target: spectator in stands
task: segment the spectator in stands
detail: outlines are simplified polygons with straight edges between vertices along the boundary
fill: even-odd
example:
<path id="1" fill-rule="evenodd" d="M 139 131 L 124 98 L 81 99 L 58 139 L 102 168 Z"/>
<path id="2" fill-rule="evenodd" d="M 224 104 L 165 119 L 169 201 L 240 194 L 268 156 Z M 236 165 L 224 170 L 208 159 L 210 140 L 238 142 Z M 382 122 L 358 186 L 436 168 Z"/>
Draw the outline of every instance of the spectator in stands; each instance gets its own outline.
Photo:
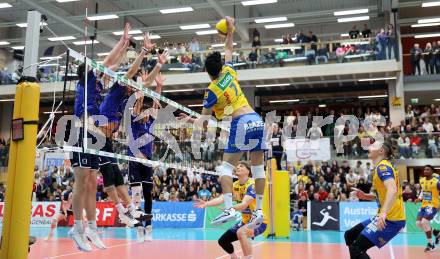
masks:
<path id="1" fill-rule="evenodd" d="M 170 196 L 170 193 L 168 191 L 168 187 L 169 185 L 165 186 L 164 186 L 162 191 L 160 195 L 163 196 L 163 200 L 166 201 L 168 201 Z"/>
<path id="2" fill-rule="evenodd" d="M 253 48 L 259 49 L 257 48 L 261 47 L 261 42 L 259 36 L 257 36 L 257 35 L 253 37 L 252 45 L 252 49 Z"/>
<path id="3" fill-rule="evenodd" d="M 417 197 L 415 195 L 414 191 L 412 190 L 410 185 L 405 185 L 402 194 L 403 201 L 406 202 L 408 201 L 409 202 L 415 201 Z"/>
<path id="4" fill-rule="evenodd" d="M 301 182 L 305 185 L 308 183 L 309 179 L 306 169 L 302 168 L 301 170 L 301 174 L 298 177 L 298 183 L 302 183 Z"/>
<path id="5" fill-rule="evenodd" d="M 189 49 L 192 53 L 200 51 L 200 45 L 197 39 L 198 38 L 193 37 L 190 43 L 189 44 Z"/>
<path id="6" fill-rule="evenodd" d="M 429 118 L 425 118 L 424 121 L 423 125 L 422 126 L 425 132 L 430 133 L 434 131 L 434 128 L 432 123 L 431 123 Z"/>
<path id="7" fill-rule="evenodd" d="M 324 47 L 319 49 L 318 49 L 315 59 L 315 63 L 318 64 L 319 64 L 319 60 L 322 59 L 323 59 L 326 64 L 328 63 L 328 52 L 326 47 Z"/>
<path id="8" fill-rule="evenodd" d="M 371 35 L 371 30 L 369 29 L 367 24 L 364 24 L 364 28 L 362 32 L 362 37 L 365 38 L 369 38 Z"/>
<path id="9" fill-rule="evenodd" d="M 387 41 L 388 38 L 384 28 L 381 28 L 379 32 L 376 36 L 377 45 L 378 51 L 377 60 L 382 60 L 386 59 L 386 55 Z"/>
<path id="10" fill-rule="evenodd" d="M 345 45 L 343 45 L 339 46 L 336 50 L 336 55 L 338 63 L 343 63 L 344 61 L 345 54 L 346 48 L 345 50 Z"/>
<path id="11" fill-rule="evenodd" d="M 308 37 L 305 35 L 304 34 L 302 30 L 300 30 L 300 32 L 297 38 L 297 43 L 308 43 L 309 41 L 309 37 Z"/>
<path id="12" fill-rule="evenodd" d="M 421 51 L 420 46 L 418 43 L 415 43 L 413 48 L 410 51 L 411 56 L 412 74 L 415 75 L 416 75 L 416 68 L 418 72 L 418 75 L 421 75 L 420 61 L 422 53 L 422 49 Z"/>
<path id="13" fill-rule="evenodd" d="M 431 133 L 433 132 L 429 132 L 428 135 L 428 148 L 431 153 L 430 153 L 432 158 L 437 158 L 438 156 L 438 145 L 436 136 Z"/>
<path id="14" fill-rule="evenodd" d="M 289 44 L 289 42 L 288 35 L 282 35 L 282 40 L 281 44 L 287 44 L 285 45 Z"/>
<path id="15" fill-rule="evenodd" d="M 349 188 L 356 187 L 359 181 L 359 176 L 355 174 L 353 169 L 349 169 L 349 173 L 346 176 L 347 185 Z"/>
<path id="16" fill-rule="evenodd" d="M 353 25 L 352 29 L 349 31 L 349 35 L 350 39 L 354 39 L 358 38 L 360 33 L 359 30 L 358 30 L 356 25 Z"/>
<path id="17" fill-rule="evenodd" d="M 397 47 L 396 32 L 393 24 L 388 24 L 387 31 L 387 45 L 388 59 L 392 59 L 392 57 L 396 59 L 397 59 Z"/>
<path id="18" fill-rule="evenodd" d="M 257 64 L 258 58 L 257 49 L 254 47 L 252 47 L 252 51 L 250 52 L 248 56 L 249 60 L 249 68 L 251 69 L 255 69 Z"/>
<path id="19" fill-rule="evenodd" d="M 434 51 L 430 42 L 428 42 L 423 52 L 423 55 L 427 74 L 435 74 L 435 69 L 434 71 L 435 63 Z"/>
<path id="20" fill-rule="evenodd" d="M 318 193 L 316 194 L 320 195 L 317 197 L 319 197 L 319 201 L 321 201 L 321 202 L 326 200 L 329 195 L 329 194 L 324 187 L 320 187 Z"/>
<path id="21" fill-rule="evenodd" d="M 48 197 L 49 189 L 48 185 L 45 182 L 45 181 L 40 178 L 40 181 L 37 187 L 36 192 L 37 201 L 47 201 Z"/>
<path id="22" fill-rule="evenodd" d="M 208 189 L 207 191 L 207 186 L 208 185 L 204 184 L 203 183 L 202 188 L 198 193 L 199 198 L 206 201 L 210 199 L 211 197 L 211 193 Z"/>
<path id="23" fill-rule="evenodd" d="M 440 40 L 438 41 L 437 41 L 435 45 L 433 44 L 434 45 L 433 48 L 434 48 L 435 60 L 436 73 L 439 74 L 440 74 Z"/>
<path id="24" fill-rule="evenodd" d="M 397 142 L 401 160 L 402 159 L 409 158 L 411 153 L 410 146 L 410 141 L 406 134 L 402 133 L 398 139 L 398 141 Z"/>
<path id="25" fill-rule="evenodd" d="M 421 141 L 422 140 L 420 136 L 415 132 L 414 132 L 410 138 L 410 142 L 412 154 L 412 157 L 417 156 L 420 149 Z"/>
<path id="26" fill-rule="evenodd" d="M 312 127 L 308 130 L 307 135 L 307 137 L 313 140 L 318 139 L 323 137 L 323 134 L 321 129 L 316 122 L 313 122 L 312 125 Z"/>
<path id="27" fill-rule="evenodd" d="M 273 123 L 272 126 L 272 133 L 271 142 L 270 142 L 272 146 L 273 156 L 276 160 L 277 164 L 277 168 L 281 169 L 281 162 L 284 150 L 282 144 L 283 146 L 283 140 L 282 131 L 277 123 Z"/>

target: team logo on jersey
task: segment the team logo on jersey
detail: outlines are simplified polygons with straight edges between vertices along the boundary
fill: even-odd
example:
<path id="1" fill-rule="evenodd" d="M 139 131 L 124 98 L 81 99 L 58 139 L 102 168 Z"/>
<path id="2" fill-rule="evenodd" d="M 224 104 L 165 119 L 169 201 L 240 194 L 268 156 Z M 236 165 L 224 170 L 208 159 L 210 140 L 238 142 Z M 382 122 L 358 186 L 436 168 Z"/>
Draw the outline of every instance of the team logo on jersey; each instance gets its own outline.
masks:
<path id="1" fill-rule="evenodd" d="M 218 81 L 217 85 L 220 89 L 224 91 L 231 83 L 233 80 L 233 76 L 228 72 Z"/>

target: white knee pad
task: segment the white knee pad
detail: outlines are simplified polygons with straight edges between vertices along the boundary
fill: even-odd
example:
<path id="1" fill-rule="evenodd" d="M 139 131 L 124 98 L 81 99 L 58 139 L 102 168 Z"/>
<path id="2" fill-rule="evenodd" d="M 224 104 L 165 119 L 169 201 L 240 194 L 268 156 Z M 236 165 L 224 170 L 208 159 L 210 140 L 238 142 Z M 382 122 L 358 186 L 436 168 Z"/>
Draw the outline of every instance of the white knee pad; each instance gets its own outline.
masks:
<path id="1" fill-rule="evenodd" d="M 251 166 L 251 170 L 253 178 L 256 179 L 265 179 L 266 177 L 266 173 L 264 169 L 264 165 L 260 165 L 256 166 Z"/>
<path id="2" fill-rule="evenodd" d="M 132 202 L 134 203 L 136 207 L 139 207 L 141 203 L 142 195 L 142 186 L 133 186 L 131 187 L 132 197 Z"/>
<path id="3" fill-rule="evenodd" d="M 219 172 L 218 172 L 220 177 L 225 176 L 231 177 L 232 179 L 233 174 L 234 166 L 231 164 L 227 162 L 223 161 L 222 164 L 219 169 L 221 171 Z"/>
<path id="4" fill-rule="evenodd" d="M 427 232 L 431 230 L 430 223 L 430 221 L 424 218 L 422 218 L 421 222 L 423 226 L 424 231 Z"/>

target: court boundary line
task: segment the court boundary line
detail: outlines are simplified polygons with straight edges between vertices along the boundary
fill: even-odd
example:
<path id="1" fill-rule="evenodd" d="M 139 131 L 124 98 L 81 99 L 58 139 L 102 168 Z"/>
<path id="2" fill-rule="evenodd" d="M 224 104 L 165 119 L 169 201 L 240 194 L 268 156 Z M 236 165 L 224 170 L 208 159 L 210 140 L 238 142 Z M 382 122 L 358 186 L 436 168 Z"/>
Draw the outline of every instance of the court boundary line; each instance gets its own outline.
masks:
<path id="1" fill-rule="evenodd" d="M 59 258 L 73 255 L 80 254 L 92 254 L 93 252 L 100 251 L 104 251 L 112 248 L 126 246 L 133 243 L 135 241 L 130 241 L 132 242 L 128 242 L 121 244 L 110 246 L 105 249 L 97 249 L 90 251 L 92 252 L 87 252 L 79 251 L 71 253 L 58 255 L 49 257 L 45 257 L 45 259 L 48 259 Z"/>

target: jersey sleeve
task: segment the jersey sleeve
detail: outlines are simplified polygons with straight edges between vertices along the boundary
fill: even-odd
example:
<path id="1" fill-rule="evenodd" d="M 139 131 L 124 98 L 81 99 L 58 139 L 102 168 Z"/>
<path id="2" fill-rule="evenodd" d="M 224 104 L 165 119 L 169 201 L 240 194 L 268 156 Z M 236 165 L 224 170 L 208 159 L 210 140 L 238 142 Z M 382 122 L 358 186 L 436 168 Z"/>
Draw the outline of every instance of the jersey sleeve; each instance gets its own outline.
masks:
<path id="1" fill-rule="evenodd" d="M 205 108 L 212 108 L 217 102 L 217 97 L 214 92 L 213 92 L 210 90 L 206 90 L 205 93 L 204 97 L 203 106 Z"/>
<path id="2" fill-rule="evenodd" d="M 388 179 L 394 179 L 394 173 L 393 169 L 389 166 L 385 165 L 379 165 L 377 171 L 379 177 L 382 182 L 383 182 Z"/>
<path id="3" fill-rule="evenodd" d="M 440 180 L 438 181 L 437 182 L 437 188 L 440 192 Z"/>
<path id="4" fill-rule="evenodd" d="M 255 199 L 256 198 L 255 187 L 254 189 L 254 184 L 252 184 L 248 186 L 246 190 L 246 194 L 244 194 L 250 196 Z"/>

